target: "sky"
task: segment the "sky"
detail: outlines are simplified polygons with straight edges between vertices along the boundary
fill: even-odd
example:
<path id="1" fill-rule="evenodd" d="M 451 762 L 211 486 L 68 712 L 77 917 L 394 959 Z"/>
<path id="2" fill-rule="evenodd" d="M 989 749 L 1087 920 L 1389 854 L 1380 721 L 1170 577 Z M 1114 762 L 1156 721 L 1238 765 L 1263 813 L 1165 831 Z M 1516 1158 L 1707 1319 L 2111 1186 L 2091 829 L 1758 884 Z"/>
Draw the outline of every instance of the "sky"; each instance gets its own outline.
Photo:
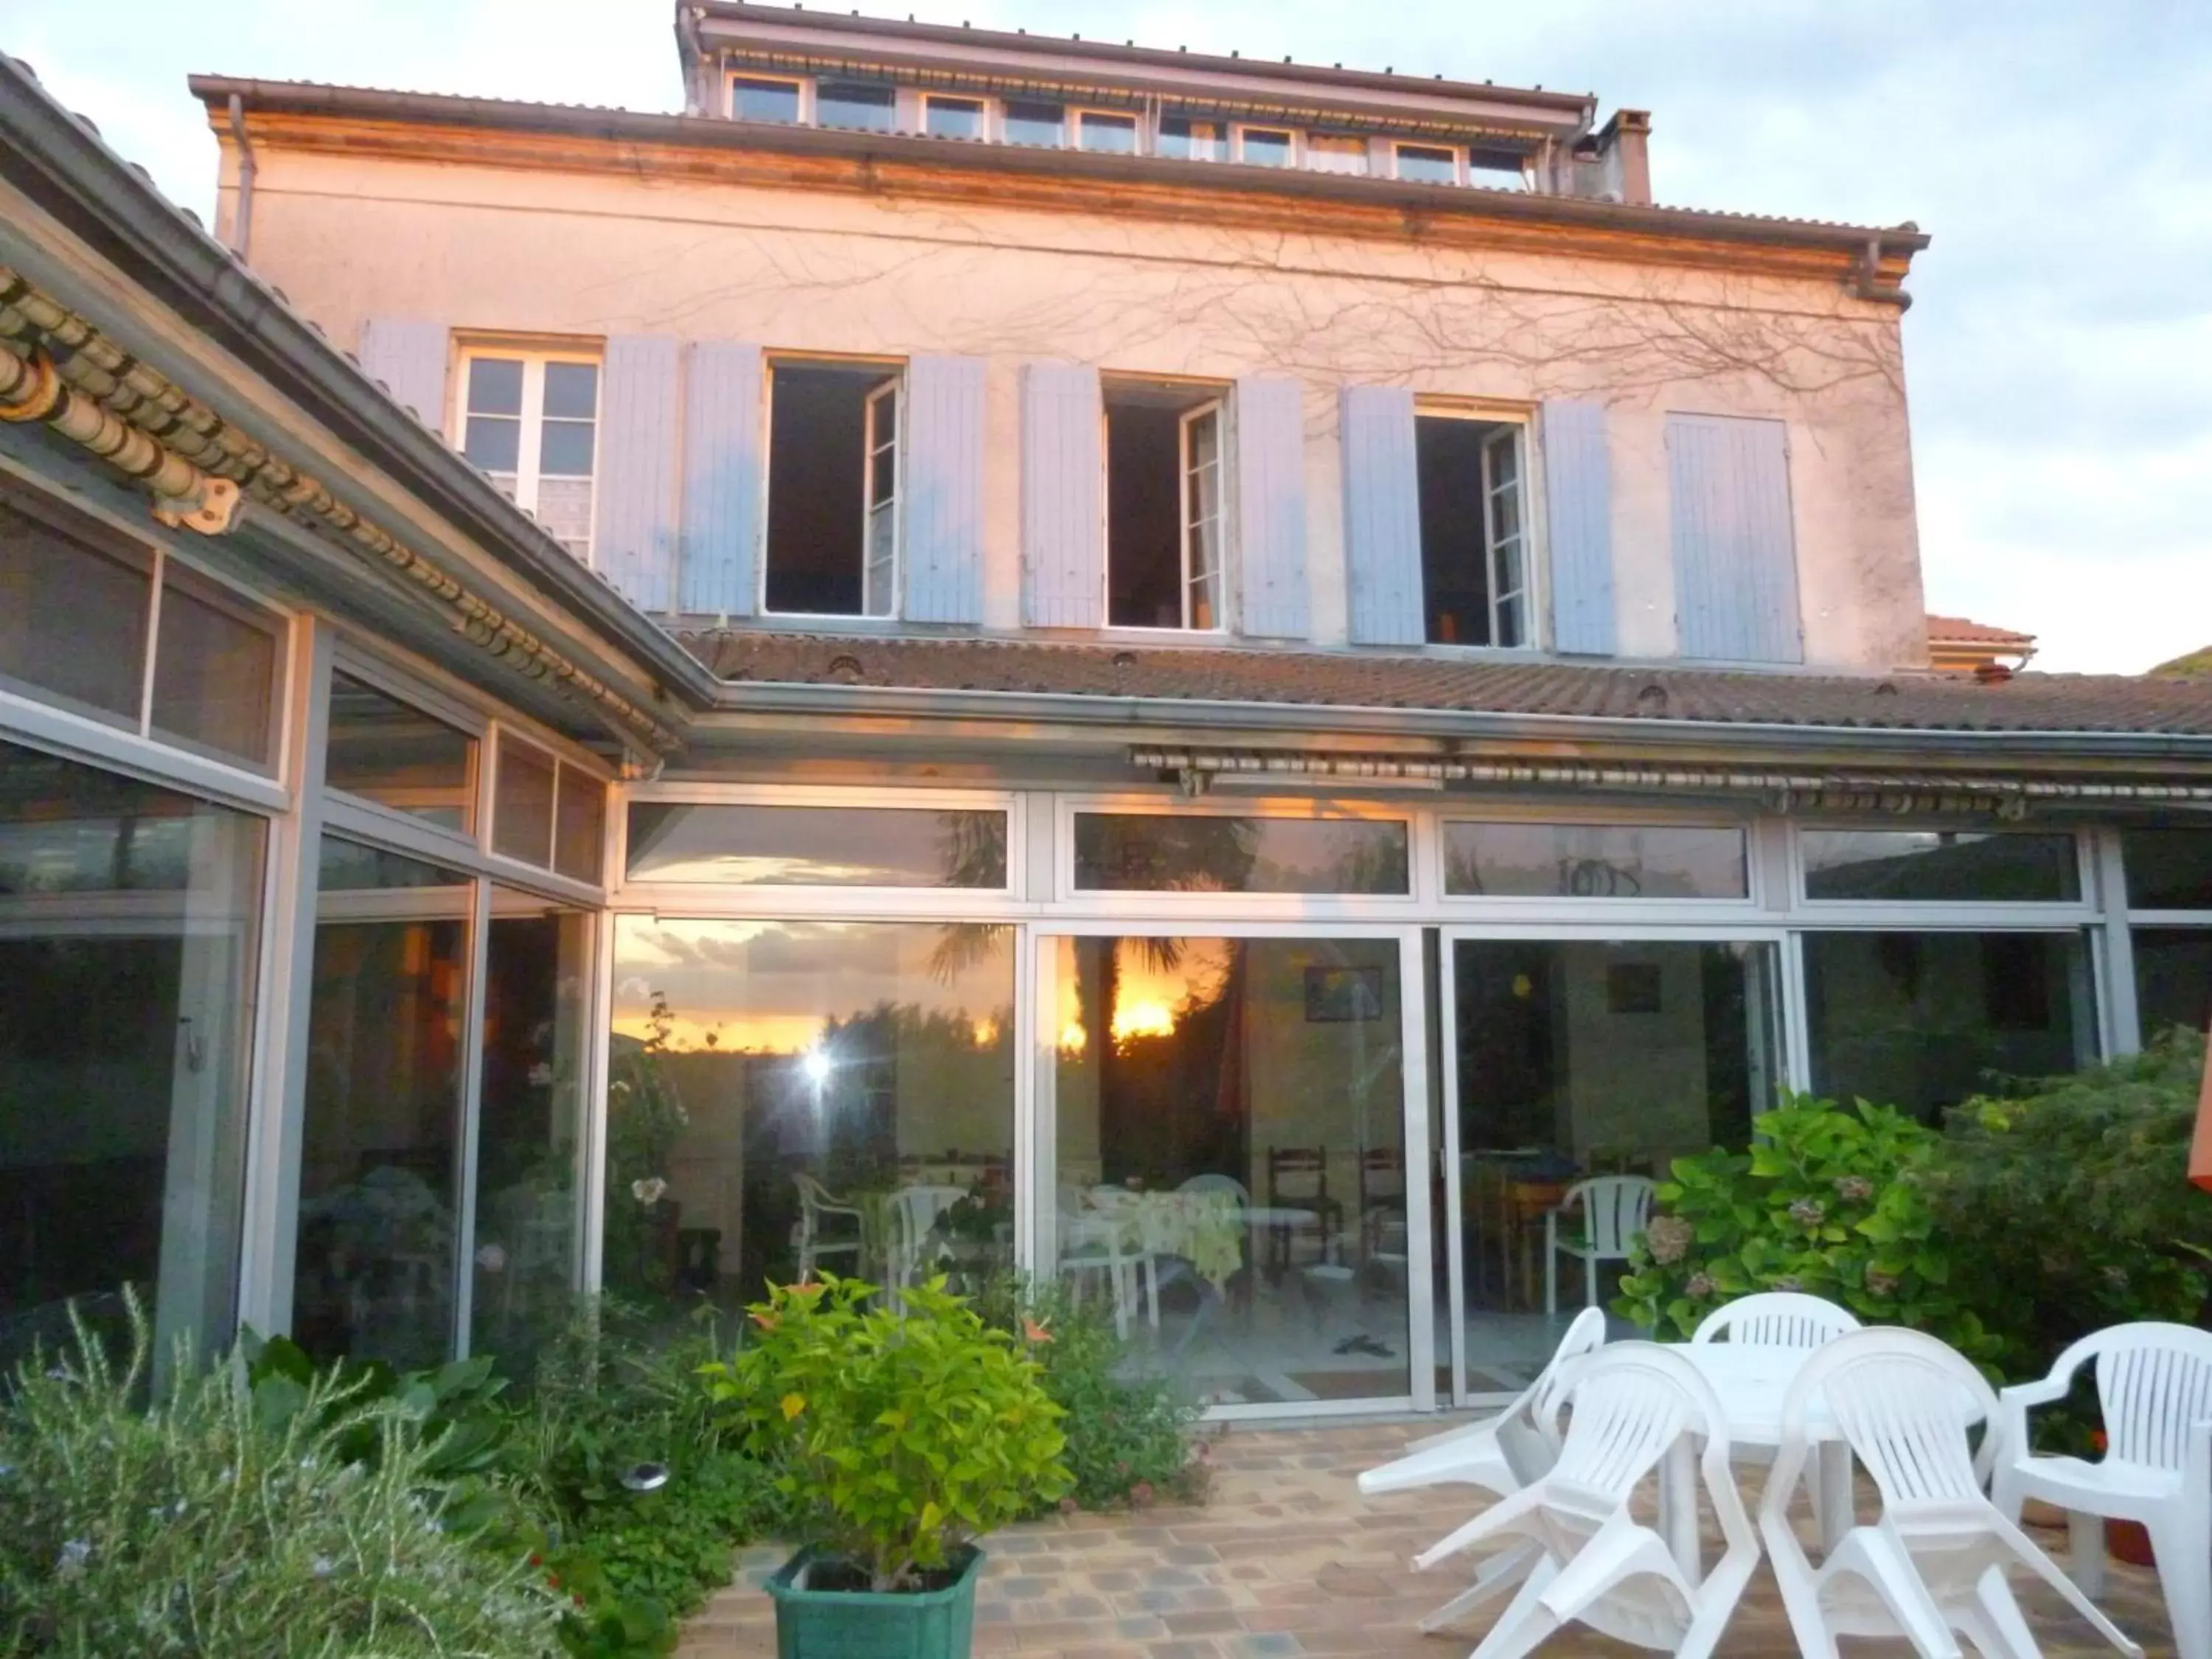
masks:
<path id="1" fill-rule="evenodd" d="M 1928 608 L 2039 635 L 2041 668 L 2130 673 L 2212 642 L 2212 0 L 1544 0 L 1538 4 L 1401 0 L 1372 11 L 1334 0 L 1218 0 L 1198 9 L 1140 0 L 898 0 L 924 21 L 1057 33 L 1598 94 L 1603 106 L 1651 111 L 1654 194 L 1669 204 L 1883 225 L 1913 220 L 1935 240 L 1914 265 L 1905 332 Z M 0 9 L 1 45 L 183 204 L 211 219 L 217 149 L 184 79 L 194 70 L 664 110 L 681 105 L 668 0 L 106 0 L 91 29 L 82 0 L 9 0 Z"/>

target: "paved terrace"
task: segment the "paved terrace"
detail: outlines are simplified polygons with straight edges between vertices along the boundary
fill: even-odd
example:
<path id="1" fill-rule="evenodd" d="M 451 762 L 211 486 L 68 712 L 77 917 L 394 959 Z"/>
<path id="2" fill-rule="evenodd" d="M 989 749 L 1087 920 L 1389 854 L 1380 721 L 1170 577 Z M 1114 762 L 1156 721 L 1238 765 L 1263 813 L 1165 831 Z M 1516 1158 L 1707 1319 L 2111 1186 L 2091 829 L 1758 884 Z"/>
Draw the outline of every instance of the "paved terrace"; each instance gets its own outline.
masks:
<path id="1" fill-rule="evenodd" d="M 1416 1621 L 1463 1586 L 1472 1566 L 1413 1573 L 1410 1557 L 1466 1518 L 1483 1496 L 1471 1488 L 1438 1488 L 1367 1501 L 1356 1493 L 1355 1475 L 1436 1426 L 1433 1423 L 1233 1433 L 1213 1444 L 1213 1496 L 1204 1507 L 1163 1506 L 1127 1515 L 1081 1515 L 1022 1525 L 990 1541 L 988 1573 L 979 1589 L 975 1653 L 1085 1659 L 1278 1659 L 1287 1656 L 1357 1654 L 1381 1659 L 1446 1659 L 1470 1652 L 1503 1602 L 1479 1610 L 1453 1633 L 1421 1637 Z M 734 1583 L 691 1624 L 678 1659 L 774 1659 L 774 1607 L 760 1586 L 787 1552 L 763 1547 L 744 1552 Z M 1771 1577 L 1762 1565 L 1719 1648 L 1722 1656 L 1790 1656 L 1797 1653 Z M 2174 1652 L 2154 1572 L 2113 1564 L 2102 1605 L 2154 1656 Z M 2112 1653 L 2055 1595 L 2014 1582 L 2047 1656 Z M 1644 1651 L 1572 1626 L 1540 1650 L 1544 1656 L 1620 1658 Z M 1852 1643 L 1851 1653 L 1910 1654 L 1907 1643 Z M 2063 1531 L 2031 1534 L 2056 1552 L 2063 1549 Z M 1747 1472 L 1747 1503 L 1754 1503 L 1762 1475 Z"/>

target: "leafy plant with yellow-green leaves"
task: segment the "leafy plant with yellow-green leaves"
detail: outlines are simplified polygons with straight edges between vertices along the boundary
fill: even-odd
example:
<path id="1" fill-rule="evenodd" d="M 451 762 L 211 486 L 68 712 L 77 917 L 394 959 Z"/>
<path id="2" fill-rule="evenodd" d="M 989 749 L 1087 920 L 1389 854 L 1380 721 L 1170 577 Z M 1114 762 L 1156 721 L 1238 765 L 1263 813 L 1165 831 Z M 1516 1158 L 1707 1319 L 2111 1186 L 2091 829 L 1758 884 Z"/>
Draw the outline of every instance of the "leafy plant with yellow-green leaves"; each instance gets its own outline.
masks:
<path id="1" fill-rule="evenodd" d="M 772 1288 L 768 1300 L 748 1310 L 753 1329 L 732 1359 L 703 1366 L 713 1397 L 736 1414 L 748 1452 L 780 1468 L 779 1487 L 802 1507 L 805 1540 L 863 1573 L 876 1593 L 910 1589 L 950 1567 L 973 1540 L 1060 1497 L 1071 1486 L 1060 1417 L 1030 1348 L 1051 1334 L 1031 1322 L 1019 1334 L 991 1328 L 939 1278 L 901 1291 L 896 1307 L 867 1284 L 824 1274 L 820 1281 Z"/>

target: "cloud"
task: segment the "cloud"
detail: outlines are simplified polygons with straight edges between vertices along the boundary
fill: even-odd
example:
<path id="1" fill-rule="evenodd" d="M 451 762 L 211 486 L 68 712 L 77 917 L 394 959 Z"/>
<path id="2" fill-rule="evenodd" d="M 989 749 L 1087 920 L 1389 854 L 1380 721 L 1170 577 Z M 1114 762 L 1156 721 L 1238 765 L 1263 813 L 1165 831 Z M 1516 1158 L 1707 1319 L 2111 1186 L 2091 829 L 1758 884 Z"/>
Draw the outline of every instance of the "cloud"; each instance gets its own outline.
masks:
<path id="1" fill-rule="evenodd" d="M 1936 237 L 1910 283 L 1918 302 L 1905 323 L 1925 568 L 1931 602 L 2040 635 L 2051 666 L 2131 672 L 2212 635 L 2212 535 L 2202 480 L 2212 406 L 2212 148 L 2198 130 L 2212 90 L 2202 1 L 1925 0 L 1674 0 L 1662 6 L 1571 0 L 1522 8 L 1425 0 L 1362 9 L 1317 0 L 1221 0 L 1200 9 L 1127 0 L 946 0 L 923 17 L 1209 51 L 1599 92 L 1606 104 L 1653 111 L 1655 188 L 1668 203 L 1859 222 L 1917 222 Z M 88 47 L 81 0 L 15 0 L 9 46 L 182 204 L 209 214 L 216 149 L 182 82 L 188 69 L 662 109 L 680 104 L 668 5 L 655 0 L 323 0 L 309 22 L 281 0 L 112 0 Z M 903 16 L 912 0 L 865 9 Z"/>

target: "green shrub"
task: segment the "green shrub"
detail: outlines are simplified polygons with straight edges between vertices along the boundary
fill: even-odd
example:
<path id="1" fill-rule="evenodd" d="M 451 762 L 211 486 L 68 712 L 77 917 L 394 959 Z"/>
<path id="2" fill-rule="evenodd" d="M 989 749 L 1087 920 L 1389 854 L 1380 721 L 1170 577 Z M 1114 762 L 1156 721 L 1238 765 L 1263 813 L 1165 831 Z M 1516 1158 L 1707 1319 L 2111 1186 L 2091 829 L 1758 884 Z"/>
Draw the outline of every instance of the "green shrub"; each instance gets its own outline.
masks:
<path id="1" fill-rule="evenodd" d="M 493 1545 L 479 1516 L 465 1519 L 460 1501 L 483 1496 L 474 1480 L 453 1480 L 442 1431 L 426 1431 L 419 1399 L 376 1398 L 362 1377 L 269 1376 L 255 1384 L 238 1364 L 204 1370 L 180 1347 L 154 1403 L 149 1326 L 134 1303 L 129 1358 L 118 1366 L 82 1323 L 67 1353 L 22 1369 L 0 1420 L 0 1653 L 84 1656 L 251 1656 L 291 1659 L 444 1655 L 497 1659 L 553 1653 L 561 1608 L 519 1548 Z"/>
<path id="2" fill-rule="evenodd" d="M 1798 1291 L 1837 1301 L 1869 1322 L 1901 1324 L 1929 1331 L 1981 1362 L 1994 1348 L 1969 1297 L 1954 1282 L 1949 1249 L 1939 1233 L 1929 1183 L 1941 1142 L 1936 1133 L 1896 1110 L 1860 1101 L 1850 1110 L 1822 1100 L 1796 1097 L 1753 1121 L 1759 1139 L 1747 1153 L 1715 1151 L 1676 1160 L 1656 1193 L 1657 1213 L 1634 1248 L 1616 1310 L 1660 1334 L 1686 1336 L 1713 1307 L 1755 1291 Z"/>
<path id="3" fill-rule="evenodd" d="M 805 1504 L 803 1535 L 866 1574 L 873 1590 L 891 1591 L 949 1566 L 952 1552 L 1067 1490 L 1060 1414 L 1024 1341 L 987 1326 L 965 1300 L 945 1291 L 943 1277 L 904 1290 L 896 1310 L 869 1285 L 825 1274 L 820 1282 L 771 1288 L 769 1301 L 749 1310 L 757 1329 L 732 1361 L 708 1365 L 711 1396 L 730 1410 L 754 1455 L 781 1465 L 781 1489 Z"/>
<path id="4" fill-rule="evenodd" d="M 1169 1376 L 1139 1368 L 1103 1304 L 1078 1304 L 1063 1285 L 1008 1275 L 988 1284 L 976 1299 L 977 1311 L 994 1328 L 1017 1335 L 1040 1329 L 1050 1340 L 1032 1345 L 1047 1393 L 1062 1412 L 1063 1459 L 1073 1482 L 1067 1496 L 1082 1509 L 1100 1510 L 1170 1498 L 1194 1501 L 1203 1496 L 1206 1465 L 1195 1452 L 1193 1432 L 1201 1409 L 1188 1390 Z"/>
<path id="5" fill-rule="evenodd" d="M 2143 1052 L 2061 1078 L 2011 1084 L 2004 1093 L 1971 1101 L 1951 1115 L 1931 1192 L 1936 1214 L 1956 1251 L 1958 1280 L 1998 1338 L 2002 1368 L 2014 1377 L 2041 1376 L 2063 1347 L 2087 1332 L 2127 1320 L 2157 1319 L 2191 1324 L 2204 1320 L 2212 1253 L 2212 1196 L 2189 1183 L 2186 1167 L 2206 1053 L 2203 1036 L 2178 1028 L 2155 1039 Z"/>

